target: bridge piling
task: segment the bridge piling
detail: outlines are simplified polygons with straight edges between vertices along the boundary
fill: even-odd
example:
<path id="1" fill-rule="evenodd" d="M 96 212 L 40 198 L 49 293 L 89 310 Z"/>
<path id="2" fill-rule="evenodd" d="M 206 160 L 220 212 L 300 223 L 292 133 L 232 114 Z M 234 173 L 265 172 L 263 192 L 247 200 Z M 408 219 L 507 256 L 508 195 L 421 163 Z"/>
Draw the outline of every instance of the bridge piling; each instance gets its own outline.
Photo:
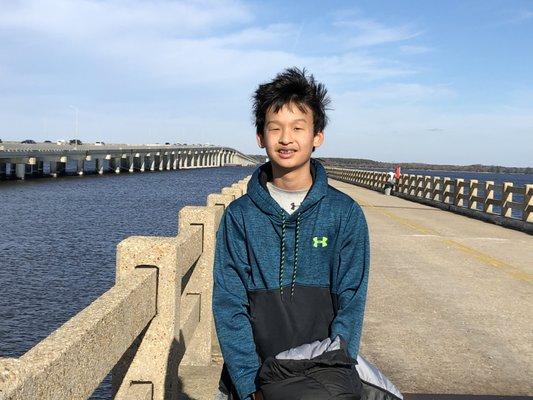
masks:
<path id="1" fill-rule="evenodd" d="M 26 164 L 24 163 L 17 163 L 16 166 L 16 171 L 15 173 L 17 178 L 23 180 L 25 179 L 26 173 Z"/>
<path id="2" fill-rule="evenodd" d="M 99 175 L 103 175 L 104 173 L 104 160 L 101 158 L 95 158 L 95 170 Z"/>
<path id="3" fill-rule="evenodd" d="M 85 161 L 82 159 L 78 159 L 77 162 L 77 166 L 76 171 L 77 175 L 82 176 L 84 175 L 84 167 Z"/>
<path id="4" fill-rule="evenodd" d="M 7 163 L 4 163 L 0 162 L 0 180 L 4 180 L 7 179 Z"/>

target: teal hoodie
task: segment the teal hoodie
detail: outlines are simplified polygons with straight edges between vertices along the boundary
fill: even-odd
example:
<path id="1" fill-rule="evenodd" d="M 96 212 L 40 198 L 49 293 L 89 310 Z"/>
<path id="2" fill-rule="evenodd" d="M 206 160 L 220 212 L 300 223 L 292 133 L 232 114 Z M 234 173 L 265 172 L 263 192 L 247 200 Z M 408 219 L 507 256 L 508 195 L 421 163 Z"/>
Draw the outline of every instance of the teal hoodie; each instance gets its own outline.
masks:
<path id="1" fill-rule="evenodd" d="M 247 193 L 230 204 L 225 211 L 217 232 L 214 269 L 213 309 L 217 333 L 229 377 L 240 399 L 246 399 L 258 389 L 257 380 L 259 370 L 264 360 L 288 349 L 329 337 L 333 339 L 338 335 L 346 342 L 349 356 L 357 358 L 363 321 L 369 269 L 369 241 L 367 224 L 362 209 L 352 198 L 329 185 L 325 169 L 317 160 L 311 159 L 312 186 L 298 209 L 290 215 L 269 195 L 266 182 L 272 180 L 272 168 L 270 162 L 263 164 L 253 174 L 248 184 Z"/>

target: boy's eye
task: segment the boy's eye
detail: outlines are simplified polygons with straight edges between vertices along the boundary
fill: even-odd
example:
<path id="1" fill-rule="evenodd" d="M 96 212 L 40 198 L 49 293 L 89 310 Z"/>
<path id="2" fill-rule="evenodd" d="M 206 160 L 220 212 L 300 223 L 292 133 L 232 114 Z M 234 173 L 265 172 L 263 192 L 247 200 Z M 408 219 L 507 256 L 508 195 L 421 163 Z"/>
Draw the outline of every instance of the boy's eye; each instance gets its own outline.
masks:
<path id="1" fill-rule="evenodd" d="M 271 131 L 275 131 L 279 130 L 279 128 L 270 128 Z"/>

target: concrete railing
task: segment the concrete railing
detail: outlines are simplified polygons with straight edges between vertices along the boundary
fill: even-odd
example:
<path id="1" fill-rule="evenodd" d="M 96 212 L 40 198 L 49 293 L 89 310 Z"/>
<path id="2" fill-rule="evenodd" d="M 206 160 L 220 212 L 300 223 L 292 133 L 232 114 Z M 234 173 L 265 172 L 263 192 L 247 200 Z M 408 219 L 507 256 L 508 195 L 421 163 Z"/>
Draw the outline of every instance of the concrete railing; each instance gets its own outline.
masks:
<path id="1" fill-rule="evenodd" d="M 143 400 L 177 399 L 180 387 L 178 370 L 181 365 L 207 366 L 210 362 L 212 342 L 215 338 L 211 308 L 212 286 L 212 267 L 214 260 L 215 235 L 225 207 L 232 201 L 246 192 L 248 177 L 216 194 L 209 194 L 206 206 L 186 206 L 179 211 L 179 234 L 175 237 L 129 237 L 117 246 L 116 282 L 113 287 L 20 358 L 0 358 L 0 400 L 26 399 L 87 399 L 112 370 L 114 399 Z"/>
<path id="2" fill-rule="evenodd" d="M 495 199 L 496 184 L 492 181 L 480 182 L 476 180 L 454 179 L 447 177 L 439 177 L 407 174 L 403 174 L 397 185 L 397 189 L 394 194 L 405 199 L 419 202 L 490 222 L 528 232 L 533 234 L 533 184 L 527 184 L 521 187 L 514 187 L 512 182 L 504 182 L 501 186 L 501 199 Z M 382 192 L 388 179 L 387 172 L 370 171 L 331 167 L 326 167 L 328 177 Z M 520 195 L 523 201 L 513 201 L 513 195 Z M 516 210 L 513 216 L 512 210 Z"/>

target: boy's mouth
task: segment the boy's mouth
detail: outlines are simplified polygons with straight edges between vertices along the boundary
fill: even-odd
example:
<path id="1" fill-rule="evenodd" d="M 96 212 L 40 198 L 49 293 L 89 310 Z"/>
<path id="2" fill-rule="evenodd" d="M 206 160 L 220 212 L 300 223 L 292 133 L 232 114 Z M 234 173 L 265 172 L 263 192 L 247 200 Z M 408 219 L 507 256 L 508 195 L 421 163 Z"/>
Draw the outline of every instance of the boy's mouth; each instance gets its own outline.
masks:
<path id="1" fill-rule="evenodd" d="M 291 158 L 295 152 L 295 150 L 291 149 L 279 149 L 278 152 L 280 158 L 285 159 Z"/>

